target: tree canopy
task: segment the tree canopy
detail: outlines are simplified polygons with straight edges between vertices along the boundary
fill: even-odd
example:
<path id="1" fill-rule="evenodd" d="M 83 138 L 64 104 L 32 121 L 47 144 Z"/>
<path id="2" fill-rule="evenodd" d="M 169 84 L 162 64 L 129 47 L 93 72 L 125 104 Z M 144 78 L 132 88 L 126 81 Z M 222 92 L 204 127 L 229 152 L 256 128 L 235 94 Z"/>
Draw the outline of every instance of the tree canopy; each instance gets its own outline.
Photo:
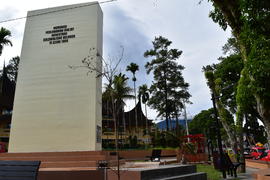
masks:
<path id="1" fill-rule="evenodd" d="M 8 45 L 12 46 L 12 43 L 10 39 L 8 38 L 11 37 L 11 32 L 9 30 L 2 27 L 1 26 L 0 33 L 0 55 L 1 57 L 4 46 Z"/>
<path id="2" fill-rule="evenodd" d="M 193 120 L 189 123 L 189 127 L 191 135 L 192 134 L 203 134 L 215 144 L 216 144 L 217 136 L 216 132 L 217 132 L 216 126 L 216 122 L 214 116 L 214 110 L 215 109 L 211 108 L 207 110 L 202 110 L 201 112 L 194 116 Z M 222 139 L 227 139 L 228 137 L 224 128 L 221 128 L 222 135 L 224 138 Z M 233 118 L 228 111 L 226 114 L 228 118 L 231 123 L 233 122 Z"/>
<path id="3" fill-rule="evenodd" d="M 133 79 L 131 80 L 136 81 L 136 79 L 135 75 L 136 71 L 139 71 L 139 66 L 135 63 L 129 63 L 131 64 L 127 66 L 126 71 L 130 71 L 133 75 Z"/>
<path id="4" fill-rule="evenodd" d="M 10 79 L 11 80 L 15 82 L 17 81 L 18 70 L 19 66 L 20 58 L 21 57 L 17 56 L 9 60 L 9 63 L 6 68 L 8 76 Z"/>
<path id="5" fill-rule="evenodd" d="M 189 84 L 184 81 L 182 74 L 183 66 L 177 63 L 178 58 L 182 55 L 182 51 L 175 49 L 170 49 L 171 41 L 161 36 L 154 38 L 153 45 L 153 49 L 147 50 L 144 54 L 145 57 L 149 57 L 153 58 L 151 61 L 146 63 L 145 67 L 148 74 L 153 71 L 154 79 L 153 83 L 150 88 L 151 96 L 148 103 L 152 108 L 158 110 L 158 116 L 165 117 L 166 121 L 167 131 L 169 128 L 169 116 L 177 114 L 179 115 L 179 111 L 183 108 L 183 101 L 188 102 L 189 97 L 191 96 L 188 91 Z"/>
<path id="6" fill-rule="evenodd" d="M 268 135 L 268 139 L 270 142 L 270 82 L 268 81 L 270 77 L 270 33 L 270 4 L 269 0 L 209 0 L 213 4 L 214 10 L 210 12 L 210 17 L 225 30 L 229 26 L 231 27 L 233 35 L 235 36 L 238 46 L 240 50 L 244 65 L 238 85 L 237 96 L 238 114 L 240 114 L 246 102 L 245 98 L 240 98 L 245 96 L 244 92 L 251 92 L 256 101 L 256 108 L 267 130 Z"/>

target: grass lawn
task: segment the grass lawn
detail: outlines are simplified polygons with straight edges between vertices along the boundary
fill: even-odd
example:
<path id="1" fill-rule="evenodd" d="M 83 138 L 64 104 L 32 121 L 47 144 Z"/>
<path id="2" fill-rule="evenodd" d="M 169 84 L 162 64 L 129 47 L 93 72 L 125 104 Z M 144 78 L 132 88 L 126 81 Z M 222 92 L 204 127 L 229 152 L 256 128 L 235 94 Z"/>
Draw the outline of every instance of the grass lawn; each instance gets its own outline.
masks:
<path id="1" fill-rule="evenodd" d="M 210 180 L 219 180 L 223 178 L 221 178 L 222 174 L 222 173 L 214 169 L 215 168 L 211 165 L 208 165 L 201 164 L 197 165 L 197 172 L 206 172 L 207 174 L 207 179 Z M 233 179 L 236 180 L 240 180 L 237 178 Z"/>
<path id="2" fill-rule="evenodd" d="M 210 165 L 199 164 L 198 166 L 197 164 L 197 172 L 206 172 L 207 174 L 207 179 L 210 180 L 220 180 L 221 178 L 221 172 L 218 171 L 214 169 L 214 167 Z"/>

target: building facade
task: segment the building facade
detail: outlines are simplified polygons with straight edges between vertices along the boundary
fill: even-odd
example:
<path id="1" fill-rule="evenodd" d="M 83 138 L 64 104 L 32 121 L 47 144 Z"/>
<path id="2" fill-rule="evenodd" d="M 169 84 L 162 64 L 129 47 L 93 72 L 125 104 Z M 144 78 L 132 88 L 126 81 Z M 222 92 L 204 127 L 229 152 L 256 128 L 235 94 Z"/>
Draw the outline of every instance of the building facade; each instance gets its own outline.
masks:
<path id="1" fill-rule="evenodd" d="M 84 59 L 89 59 L 94 67 L 100 72 L 102 68 L 102 64 L 101 59 L 102 55 L 103 29 L 103 14 L 98 2 L 85 3 L 63 6 L 31 11 L 28 12 L 25 28 L 15 96 L 11 128 L 9 147 L 9 152 L 43 152 L 80 151 L 101 150 L 101 111 L 102 79 L 97 77 L 97 72 L 89 73 L 87 69 L 71 69 L 70 66 L 81 66 Z"/>
<path id="2" fill-rule="evenodd" d="M 102 117 L 103 135 L 102 133 L 103 148 L 113 148 L 115 145 L 116 134 L 115 129 L 115 123 L 118 128 L 119 144 L 124 148 L 135 148 L 135 146 L 140 146 L 149 145 L 151 142 L 151 138 L 149 134 L 151 131 L 153 125 L 152 120 L 148 119 L 143 112 L 141 106 L 140 100 L 135 107 L 131 110 L 127 112 L 121 111 L 119 118 L 115 122 L 113 116 L 112 108 L 111 104 L 107 101 L 103 101 L 102 108 Z M 137 123 L 135 122 L 137 118 Z"/>

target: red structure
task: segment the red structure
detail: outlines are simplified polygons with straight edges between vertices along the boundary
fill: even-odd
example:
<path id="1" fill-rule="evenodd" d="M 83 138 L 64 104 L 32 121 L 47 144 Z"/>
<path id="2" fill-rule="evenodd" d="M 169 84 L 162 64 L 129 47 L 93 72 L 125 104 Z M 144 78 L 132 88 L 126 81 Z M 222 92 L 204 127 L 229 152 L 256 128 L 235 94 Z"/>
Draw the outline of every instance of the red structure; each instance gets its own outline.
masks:
<path id="1" fill-rule="evenodd" d="M 266 149 L 263 147 L 254 146 L 256 147 L 252 147 L 250 157 L 251 155 L 252 159 L 259 159 L 261 155 L 265 152 Z"/>
<path id="2" fill-rule="evenodd" d="M 183 136 L 184 140 L 185 143 L 189 143 L 187 142 L 193 143 L 196 147 L 197 145 L 196 150 L 197 148 L 197 153 L 205 153 L 205 138 L 204 134 L 196 134 L 192 135 L 189 135 Z"/>

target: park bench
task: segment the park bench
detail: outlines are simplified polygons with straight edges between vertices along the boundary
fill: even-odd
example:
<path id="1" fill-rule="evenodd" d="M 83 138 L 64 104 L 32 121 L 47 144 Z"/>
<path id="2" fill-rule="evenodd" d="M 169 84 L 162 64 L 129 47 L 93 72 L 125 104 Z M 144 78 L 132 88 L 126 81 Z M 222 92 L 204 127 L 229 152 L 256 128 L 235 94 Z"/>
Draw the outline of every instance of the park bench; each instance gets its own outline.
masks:
<path id="1" fill-rule="evenodd" d="M 0 180 L 36 180 L 37 178 L 38 170 L 40 165 L 40 161 L 0 161 Z"/>
<path id="2" fill-rule="evenodd" d="M 153 162 L 157 161 L 155 162 L 159 162 L 160 161 L 161 153 L 162 150 L 160 149 L 153 149 L 152 152 L 151 156 L 146 156 L 146 158 L 151 158 L 149 159 Z"/>
<path id="3" fill-rule="evenodd" d="M 232 176 L 237 177 L 237 168 L 243 163 L 237 162 L 232 162 L 228 154 L 226 153 L 224 153 L 225 162 L 227 171 L 228 171 L 228 174 Z"/>

